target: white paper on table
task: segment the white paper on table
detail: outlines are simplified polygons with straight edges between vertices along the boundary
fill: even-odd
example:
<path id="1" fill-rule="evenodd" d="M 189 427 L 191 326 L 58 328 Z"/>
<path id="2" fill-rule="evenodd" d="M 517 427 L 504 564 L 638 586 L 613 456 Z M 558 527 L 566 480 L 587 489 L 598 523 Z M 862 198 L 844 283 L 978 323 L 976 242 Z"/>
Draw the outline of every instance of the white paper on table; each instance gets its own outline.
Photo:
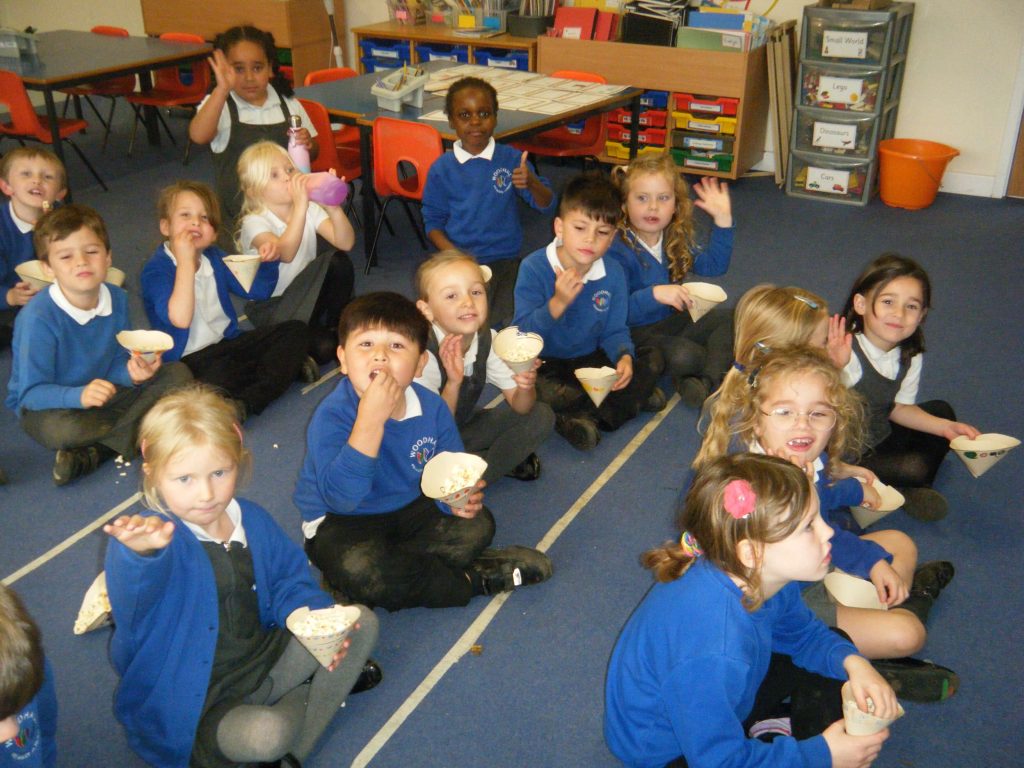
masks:
<path id="1" fill-rule="evenodd" d="M 592 91 L 600 94 L 604 96 L 613 95 L 622 91 L 629 87 L 625 85 L 605 84 L 593 84 Z"/>
<path id="2" fill-rule="evenodd" d="M 599 101 L 604 97 L 598 94 L 590 93 L 566 93 L 566 95 L 558 97 L 562 103 L 577 105 L 584 105 Z"/>
<path id="3" fill-rule="evenodd" d="M 446 92 L 454 81 L 435 81 L 429 82 L 425 85 L 425 90 L 430 93 L 435 93 Z"/>
<path id="4" fill-rule="evenodd" d="M 534 72 L 530 72 L 519 70 L 507 70 L 506 79 L 510 80 L 523 82 L 530 81 L 543 77 L 541 74 Z"/>
<path id="5" fill-rule="evenodd" d="M 502 107 L 517 111 L 530 112 L 539 112 L 538 106 L 549 103 L 546 99 L 526 98 L 517 98 L 502 104 Z"/>
<path id="6" fill-rule="evenodd" d="M 419 116 L 419 120 L 437 121 L 448 122 L 448 117 L 443 110 L 435 110 Z"/>
<path id="7" fill-rule="evenodd" d="M 531 82 L 517 85 L 511 85 L 500 90 L 500 94 L 515 97 L 531 96 L 530 95 L 546 93 L 548 89 L 535 86 Z"/>
<path id="8" fill-rule="evenodd" d="M 535 85 L 549 89 L 557 90 L 561 89 L 558 87 L 569 81 L 563 78 L 554 78 L 549 76 L 545 76 L 536 79 L 530 84 Z"/>
<path id="9" fill-rule="evenodd" d="M 529 110 L 527 111 L 537 112 L 541 114 L 553 115 L 567 111 L 563 102 L 548 101 L 537 105 Z"/>

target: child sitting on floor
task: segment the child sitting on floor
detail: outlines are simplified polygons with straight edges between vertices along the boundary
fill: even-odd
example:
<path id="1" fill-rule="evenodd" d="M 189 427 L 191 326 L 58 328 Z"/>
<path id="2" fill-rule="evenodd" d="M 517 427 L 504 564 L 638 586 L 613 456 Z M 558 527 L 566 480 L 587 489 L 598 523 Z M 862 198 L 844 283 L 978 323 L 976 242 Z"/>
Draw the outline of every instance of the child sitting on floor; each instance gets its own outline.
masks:
<path id="1" fill-rule="evenodd" d="M 104 283 L 112 261 L 108 233 L 102 218 L 91 208 L 77 204 L 60 207 L 40 218 L 35 230 L 36 250 L 44 272 L 55 282 L 25 306 L 15 322 L 12 369 L 6 404 L 19 415 L 21 425 L 34 440 L 56 452 L 51 476 L 58 486 L 95 470 L 105 460 L 120 455 L 126 458 L 134 457 L 136 430 L 147 410 L 165 392 L 192 378 L 187 368 L 180 364 L 164 364 L 159 353 L 150 361 L 123 348 L 115 338 L 119 331 L 130 329 L 127 293 L 123 289 Z"/>
<path id="2" fill-rule="evenodd" d="M 344 598 L 393 610 L 414 606 L 441 607 L 466 605 L 474 595 L 487 595 L 546 580 L 553 573 L 550 561 L 542 552 L 518 546 L 487 550 L 495 531 L 494 517 L 483 503 L 482 480 L 464 508 L 451 508 L 423 495 L 420 478 L 427 461 L 441 451 L 462 452 L 463 446 L 450 410 L 440 396 L 413 382 L 426 365 L 429 323 L 412 302 L 398 294 L 381 292 L 360 296 L 347 306 L 340 319 L 338 357 L 344 378 L 318 406 L 308 428 L 306 454 L 292 498 L 301 513 L 307 553 L 332 589 Z"/>
<path id="3" fill-rule="evenodd" d="M 483 478 L 489 484 L 506 475 L 523 480 L 535 480 L 541 473 L 540 461 L 535 452 L 551 433 L 555 417 L 547 404 L 536 402 L 536 381 L 539 358 L 531 370 L 515 374 L 493 349 L 494 332 L 489 326 L 485 276 L 475 258 L 456 250 L 439 252 L 422 264 L 416 273 L 417 305 L 432 326 L 428 344 L 430 355 L 427 365 L 417 382 L 440 394 L 455 417 L 466 450 L 484 457 L 488 466 Z M 506 401 L 493 408 L 476 408 L 484 386 L 489 383 L 501 390 Z"/>

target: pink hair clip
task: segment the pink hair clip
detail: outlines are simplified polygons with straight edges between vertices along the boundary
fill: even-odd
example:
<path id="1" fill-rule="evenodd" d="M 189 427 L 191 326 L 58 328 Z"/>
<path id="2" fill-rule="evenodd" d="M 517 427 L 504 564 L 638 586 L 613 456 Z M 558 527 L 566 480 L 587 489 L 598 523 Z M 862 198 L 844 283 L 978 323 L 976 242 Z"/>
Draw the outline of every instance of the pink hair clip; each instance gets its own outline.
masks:
<path id="1" fill-rule="evenodd" d="M 734 479 L 727 484 L 724 493 L 724 505 L 727 512 L 735 519 L 745 519 L 755 510 L 756 496 L 753 489 L 748 481 L 741 479 Z"/>

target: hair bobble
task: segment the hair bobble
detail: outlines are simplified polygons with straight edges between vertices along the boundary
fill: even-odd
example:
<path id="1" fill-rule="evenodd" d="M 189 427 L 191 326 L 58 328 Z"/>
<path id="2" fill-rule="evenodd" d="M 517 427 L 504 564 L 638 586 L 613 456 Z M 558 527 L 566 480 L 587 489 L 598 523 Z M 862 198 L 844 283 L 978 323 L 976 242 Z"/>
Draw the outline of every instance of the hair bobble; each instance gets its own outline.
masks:
<path id="1" fill-rule="evenodd" d="M 704 553 L 696 540 L 689 531 L 684 531 L 680 538 L 680 545 L 686 555 L 695 559 Z"/>
<path id="2" fill-rule="evenodd" d="M 756 503 L 756 494 L 748 481 L 741 479 L 733 479 L 726 485 L 724 493 L 724 506 L 727 513 L 736 520 L 745 519 L 754 511 Z"/>

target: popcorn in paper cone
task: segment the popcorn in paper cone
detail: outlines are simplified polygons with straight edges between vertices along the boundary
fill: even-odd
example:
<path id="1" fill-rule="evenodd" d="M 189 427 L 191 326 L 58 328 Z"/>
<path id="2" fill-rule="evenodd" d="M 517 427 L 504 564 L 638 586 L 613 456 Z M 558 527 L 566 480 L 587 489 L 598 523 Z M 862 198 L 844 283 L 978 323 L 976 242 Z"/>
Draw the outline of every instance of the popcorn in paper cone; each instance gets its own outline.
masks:
<path id="1" fill-rule="evenodd" d="M 301 607 L 292 612 L 285 621 L 288 629 L 317 660 L 325 668 L 329 667 L 360 614 L 359 607 L 334 605 L 328 608 L 312 610 L 307 607 Z"/>
<path id="2" fill-rule="evenodd" d="M 905 714 L 903 707 L 897 703 L 898 710 L 896 716 L 892 718 L 884 718 L 876 717 L 872 712 L 874 705 L 869 696 L 868 701 L 869 712 L 865 712 L 859 709 L 850 684 L 848 681 L 842 687 L 841 692 L 843 704 L 843 711 L 846 733 L 850 735 L 872 735 L 884 729 L 897 719 Z"/>
<path id="3" fill-rule="evenodd" d="M 22 263 L 15 266 L 15 271 L 21 279 L 30 284 L 33 289 L 42 290 L 48 287 L 53 281 L 43 271 L 41 262 L 37 260 L 31 260 Z"/>
<path id="4" fill-rule="evenodd" d="M 1011 450 L 1021 444 L 1020 440 L 1010 436 L 996 433 L 989 433 L 980 435 L 972 441 L 965 436 L 960 436 L 951 441 L 950 445 L 967 467 L 973 477 L 978 478 L 986 472 L 1003 458 Z"/>
<path id="5" fill-rule="evenodd" d="M 156 353 L 172 349 L 174 345 L 172 337 L 165 332 L 153 330 L 127 330 L 119 332 L 116 336 L 118 343 L 133 353 L 137 353 L 150 363 L 155 357 Z"/>
<path id="6" fill-rule="evenodd" d="M 224 256 L 223 261 L 242 286 L 243 290 L 249 291 L 252 285 L 261 262 L 259 254 L 241 254 Z"/>
<path id="7" fill-rule="evenodd" d="M 502 330 L 494 337 L 493 346 L 495 352 L 515 373 L 521 373 L 531 370 L 537 357 L 543 348 L 544 341 L 540 335 L 530 332 L 520 332 L 517 326 L 511 326 Z"/>
<path id="8" fill-rule="evenodd" d="M 452 507 L 461 508 L 465 506 L 477 483 L 486 469 L 488 463 L 474 454 L 445 451 L 438 454 L 428 461 L 423 470 L 421 481 L 421 488 L 428 497 L 440 500 Z"/>
<path id="9" fill-rule="evenodd" d="M 825 576 L 824 581 L 826 589 L 837 602 L 848 607 L 887 610 L 887 606 L 879 601 L 876 588 L 870 581 L 853 576 L 839 570 L 834 570 Z"/>
<path id="10" fill-rule="evenodd" d="M 878 509 L 871 509 L 861 506 L 851 507 L 852 516 L 861 528 L 867 528 L 891 512 L 902 507 L 905 502 L 904 496 L 896 489 L 877 479 L 871 484 L 882 498 Z"/>
<path id="11" fill-rule="evenodd" d="M 112 623 L 111 607 L 108 596 L 105 575 L 105 570 L 96 577 L 86 592 L 81 606 L 73 627 L 74 634 L 79 635 L 98 629 Z"/>
<path id="12" fill-rule="evenodd" d="M 694 323 L 699 320 L 718 304 L 726 300 L 727 294 L 720 286 L 703 282 L 689 282 L 683 284 L 693 301 L 693 305 L 687 309 Z"/>
<path id="13" fill-rule="evenodd" d="M 618 377 L 617 370 L 608 366 L 604 366 L 600 368 L 578 368 L 574 372 L 581 385 L 593 402 L 598 408 L 611 390 Z"/>

